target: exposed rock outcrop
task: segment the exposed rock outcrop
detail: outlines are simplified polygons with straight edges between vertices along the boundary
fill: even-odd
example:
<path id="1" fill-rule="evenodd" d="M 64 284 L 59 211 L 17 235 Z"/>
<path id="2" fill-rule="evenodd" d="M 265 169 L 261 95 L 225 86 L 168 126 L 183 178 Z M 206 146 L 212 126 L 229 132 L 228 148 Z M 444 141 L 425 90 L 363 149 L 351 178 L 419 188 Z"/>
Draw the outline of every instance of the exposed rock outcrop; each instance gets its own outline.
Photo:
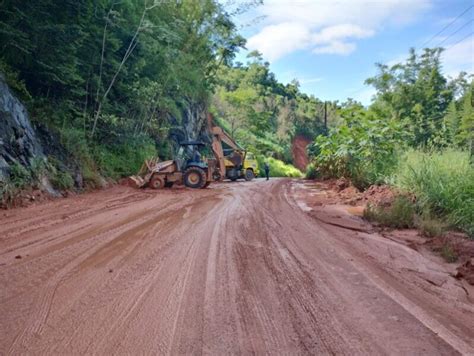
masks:
<path id="1" fill-rule="evenodd" d="M 188 100 L 181 108 L 181 118 L 171 117 L 170 120 L 173 126 L 172 130 L 170 132 L 170 139 L 177 144 L 180 142 L 190 140 L 198 140 L 206 142 L 210 142 L 209 134 L 207 131 L 207 107 L 202 103 L 198 103 Z"/>
<path id="2" fill-rule="evenodd" d="M 40 159 L 45 157 L 40 143 L 31 124 L 27 110 L 24 106 L 13 94 L 6 83 L 2 75 L 0 73 L 0 181 L 4 181 L 8 178 L 11 166 L 16 163 L 29 168 L 35 158 Z"/>

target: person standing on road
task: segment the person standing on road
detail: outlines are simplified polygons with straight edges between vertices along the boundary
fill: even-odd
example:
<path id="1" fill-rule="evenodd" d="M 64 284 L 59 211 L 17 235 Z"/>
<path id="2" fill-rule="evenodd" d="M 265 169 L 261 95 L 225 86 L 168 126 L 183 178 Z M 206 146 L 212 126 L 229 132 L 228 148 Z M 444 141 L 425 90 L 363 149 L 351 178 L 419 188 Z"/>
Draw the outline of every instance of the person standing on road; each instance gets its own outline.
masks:
<path id="1" fill-rule="evenodd" d="M 269 180 L 269 174 L 270 168 L 268 162 L 265 162 L 264 165 L 264 169 L 266 177 L 266 180 Z"/>

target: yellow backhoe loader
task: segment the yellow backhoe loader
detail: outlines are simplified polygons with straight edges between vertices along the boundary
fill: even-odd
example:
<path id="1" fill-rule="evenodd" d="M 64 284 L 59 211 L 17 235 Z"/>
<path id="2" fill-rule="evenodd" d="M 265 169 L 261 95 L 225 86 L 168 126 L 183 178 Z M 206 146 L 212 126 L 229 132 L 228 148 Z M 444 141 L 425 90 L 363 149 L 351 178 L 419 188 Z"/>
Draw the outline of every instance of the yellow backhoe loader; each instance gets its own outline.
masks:
<path id="1" fill-rule="evenodd" d="M 191 188 L 205 188 L 212 182 L 227 178 L 234 181 L 240 178 L 251 180 L 259 174 L 257 161 L 241 147 L 221 128 L 212 124 L 212 116 L 208 115 L 208 128 L 212 137 L 211 148 L 214 158 L 201 159 L 200 151 L 207 145 L 203 142 L 197 141 L 191 141 L 181 142 L 178 152 L 174 160 L 160 162 L 156 159 L 146 160 L 138 174 L 129 178 L 129 182 L 136 187 L 149 187 L 155 189 L 159 189 L 177 184 L 183 184 Z"/>
<path id="2" fill-rule="evenodd" d="M 216 159 L 201 159 L 200 151 L 206 144 L 199 141 L 188 141 L 180 143 L 180 147 L 174 160 L 160 162 L 156 159 L 146 160 L 138 174 L 129 178 L 129 180 L 135 187 L 149 187 L 155 189 L 161 189 L 167 187 L 171 187 L 175 184 L 183 184 L 191 188 L 205 188 L 213 181 L 222 180 L 220 164 L 218 167 Z"/>

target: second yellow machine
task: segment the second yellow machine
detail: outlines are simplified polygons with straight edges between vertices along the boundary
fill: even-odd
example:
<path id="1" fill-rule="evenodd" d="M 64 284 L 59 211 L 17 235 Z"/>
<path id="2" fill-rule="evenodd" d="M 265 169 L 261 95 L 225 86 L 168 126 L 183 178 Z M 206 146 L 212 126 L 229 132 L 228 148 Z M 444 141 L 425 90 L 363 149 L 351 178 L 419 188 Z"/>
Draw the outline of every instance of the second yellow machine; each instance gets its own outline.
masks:
<path id="1" fill-rule="evenodd" d="M 219 126 L 212 126 L 212 132 L 213 138 L 212 145 L 213 151 L 217 153 L 216 157 L 223 157 L 224 159 L 219 160 L 220 168 L 221 172 L 225 172 L 225 176 L 223 177 L 234 181 L 241 178 L 249 181 L 258 176 L 259 170 L 257 161 L 252 153 L 248 152 L 239 145 Z"/>

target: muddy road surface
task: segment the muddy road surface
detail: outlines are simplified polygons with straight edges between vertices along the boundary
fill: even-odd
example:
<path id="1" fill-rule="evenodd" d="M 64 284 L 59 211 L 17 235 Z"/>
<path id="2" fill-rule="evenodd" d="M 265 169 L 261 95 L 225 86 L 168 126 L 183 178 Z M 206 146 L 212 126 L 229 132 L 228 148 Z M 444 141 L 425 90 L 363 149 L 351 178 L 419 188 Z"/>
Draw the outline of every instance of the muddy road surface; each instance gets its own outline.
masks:
<path id="1" fill-rule="evenodd" d="M 250 354 L 424 354 L 429 355 L 474 354 L 474 305 L 469 294 L 444 268 L 413 250 L 372 232 L 330 224 L 309 214 L 303 202 L 306 192 L 298 181 L 276 179 L 216 185 L 206 190 L 173 189 L 158 192 L 120 187 L 0 213 L 0 354 Z"/>

